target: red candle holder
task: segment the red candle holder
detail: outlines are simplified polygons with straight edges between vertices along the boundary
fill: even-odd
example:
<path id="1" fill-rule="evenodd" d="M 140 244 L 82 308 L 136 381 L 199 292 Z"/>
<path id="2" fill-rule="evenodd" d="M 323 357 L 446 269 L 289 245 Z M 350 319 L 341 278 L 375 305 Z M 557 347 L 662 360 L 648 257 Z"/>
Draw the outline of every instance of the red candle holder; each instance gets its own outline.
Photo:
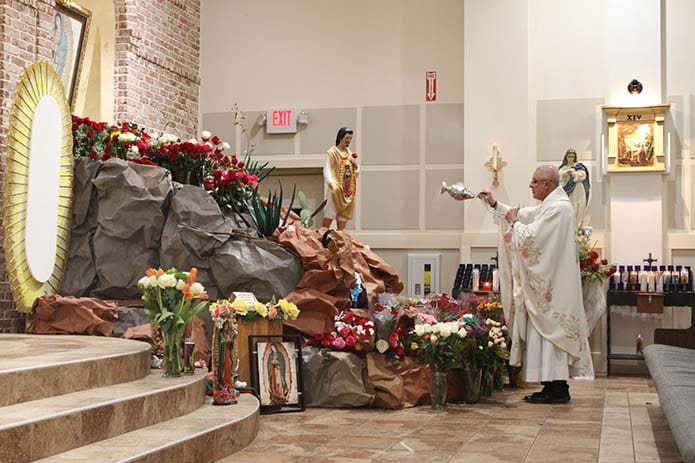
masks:
<path id="1" fill-rule="evenodd" d="M 482 285 L 482 289 L 485 291 L 491 291 L 492 289 L 492 283 L 490 282 L 483 282 Z"/>

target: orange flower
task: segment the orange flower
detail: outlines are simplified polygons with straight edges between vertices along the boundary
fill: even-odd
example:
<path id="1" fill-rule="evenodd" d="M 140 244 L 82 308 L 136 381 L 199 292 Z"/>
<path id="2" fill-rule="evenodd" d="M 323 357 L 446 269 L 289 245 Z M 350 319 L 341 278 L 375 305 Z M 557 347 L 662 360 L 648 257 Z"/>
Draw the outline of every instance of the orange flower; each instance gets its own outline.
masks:
<path id="1" fill-rule="evenodd" d="M 164 271 L 160 268 L 156 270 L 155 274 L 157 277 L 158 278 L 164 274 Z"/>
<path id="2" fill-rule="evenodd" d="M 154 275 L 155 273 L 155 269 L 151 268 L 148 268 L 146 271 L 146 275 L 149 277 Z"/>
<path id="3" fill-rule="evenodd" d="M 193 267 L 193 269 L 192 267 L 190 273 L 188 276 L 188 284 L 191 284 L 196 281 L 198 270 L 197 272 L 197 268 Z"/>

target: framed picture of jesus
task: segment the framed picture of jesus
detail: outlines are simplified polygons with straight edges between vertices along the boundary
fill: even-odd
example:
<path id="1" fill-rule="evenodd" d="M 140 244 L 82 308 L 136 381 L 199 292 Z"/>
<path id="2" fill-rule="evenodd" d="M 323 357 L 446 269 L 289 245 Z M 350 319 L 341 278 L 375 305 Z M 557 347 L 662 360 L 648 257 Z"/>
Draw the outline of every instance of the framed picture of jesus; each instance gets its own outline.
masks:
<path id="1" fill-rule="evenodd" d="M 260 401 L 261 414 L 304 410 L 301 371 L 301 341 L 299 336 L 250 336 L 249 341 L 249 350 L 251 354 L 251 376 L 252 384 Z"/>

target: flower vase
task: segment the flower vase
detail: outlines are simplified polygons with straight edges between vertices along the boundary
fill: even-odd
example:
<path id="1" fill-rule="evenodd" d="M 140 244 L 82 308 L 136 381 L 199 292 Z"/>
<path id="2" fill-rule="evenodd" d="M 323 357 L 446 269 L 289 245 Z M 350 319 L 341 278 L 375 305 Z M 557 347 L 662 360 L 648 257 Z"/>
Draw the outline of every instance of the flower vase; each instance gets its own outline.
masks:
<path id="1" fill-rule="evenodd" d="M 482 369 L 482 377 L 481 392 L 483 396 L 487 397 L 491 396 L 493 391 L 494 375 L 494 370 L 493 366 L 487 366 Z"/>
<path id="2" fill-rule="evenodd" d="M 481 389 L 482 369 L 480 368 L 475 368 L 465 367 L 463 370 L 463 402 L 469 404 L 477 403 L 479 401 Z"/>
<path id="3" fill-rule="evenodd" d="M 496 391 L 503 391 L 504 387 L 504 377 L 505 363 L 502 361 L 497 361 L 494 366 L 493 383 L 493 389 Z"/>
<path id="4" fill-rule="evenodd" d="M 194 357 L 195 343 L 193 340 L 186 339 L 184 342 L 183 353 L 182 362 L 183 360 L 183 375 L 195 375 L 195 361 Z"/>
<path id="5" fill-rule="evenodd" d="M 432 405 L 432 409 L 436 411 L 443 411 L 446 409 L 447 389 L 447 381 L 448 371 L 434 371 L 432 374 L 432 378 L 430 388 L 430 393 Z"/>
<path id="6" fill-rule="evenodd" d="M 176 377 L 181 376 L 183 367 L 182 354 L 183 333 L 180 329 L 173 332 L 162 331 L 164 342 L 164 353 L 162 363 L 163 372 L 165 377 Z"/>

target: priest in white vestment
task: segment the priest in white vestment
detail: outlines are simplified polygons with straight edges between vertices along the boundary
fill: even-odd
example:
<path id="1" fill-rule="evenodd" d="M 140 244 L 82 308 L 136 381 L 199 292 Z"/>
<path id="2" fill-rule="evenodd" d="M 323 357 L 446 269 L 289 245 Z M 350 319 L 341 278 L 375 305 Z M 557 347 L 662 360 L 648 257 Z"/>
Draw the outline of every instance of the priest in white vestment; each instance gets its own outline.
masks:
<path id="1" fill-rule="evenodd" d="M 553 166 L 541 166 L 534 173 L 530 186 L 534 198 L 541 201 L 541 205 L 517 209 L 496 201 L 488 190 L 483 190 L 478 196 L 484 199 L 500 224 L 499 271 L 501 296 L 506 319 L 510 325 L 512 339 L 510 365 L 523 366 L 526 382 L 541 382 L 544 390 L 525 397 L 526 401 L 534 403 L 567 403 L 570 399 L 568 378 L 583 374 L 590 368 L 591 362 L 585 313 L 583 307 L 580 271 L 577 258 L 575 213 L 567 195 L 559 183 L 558 170 Z"/>

